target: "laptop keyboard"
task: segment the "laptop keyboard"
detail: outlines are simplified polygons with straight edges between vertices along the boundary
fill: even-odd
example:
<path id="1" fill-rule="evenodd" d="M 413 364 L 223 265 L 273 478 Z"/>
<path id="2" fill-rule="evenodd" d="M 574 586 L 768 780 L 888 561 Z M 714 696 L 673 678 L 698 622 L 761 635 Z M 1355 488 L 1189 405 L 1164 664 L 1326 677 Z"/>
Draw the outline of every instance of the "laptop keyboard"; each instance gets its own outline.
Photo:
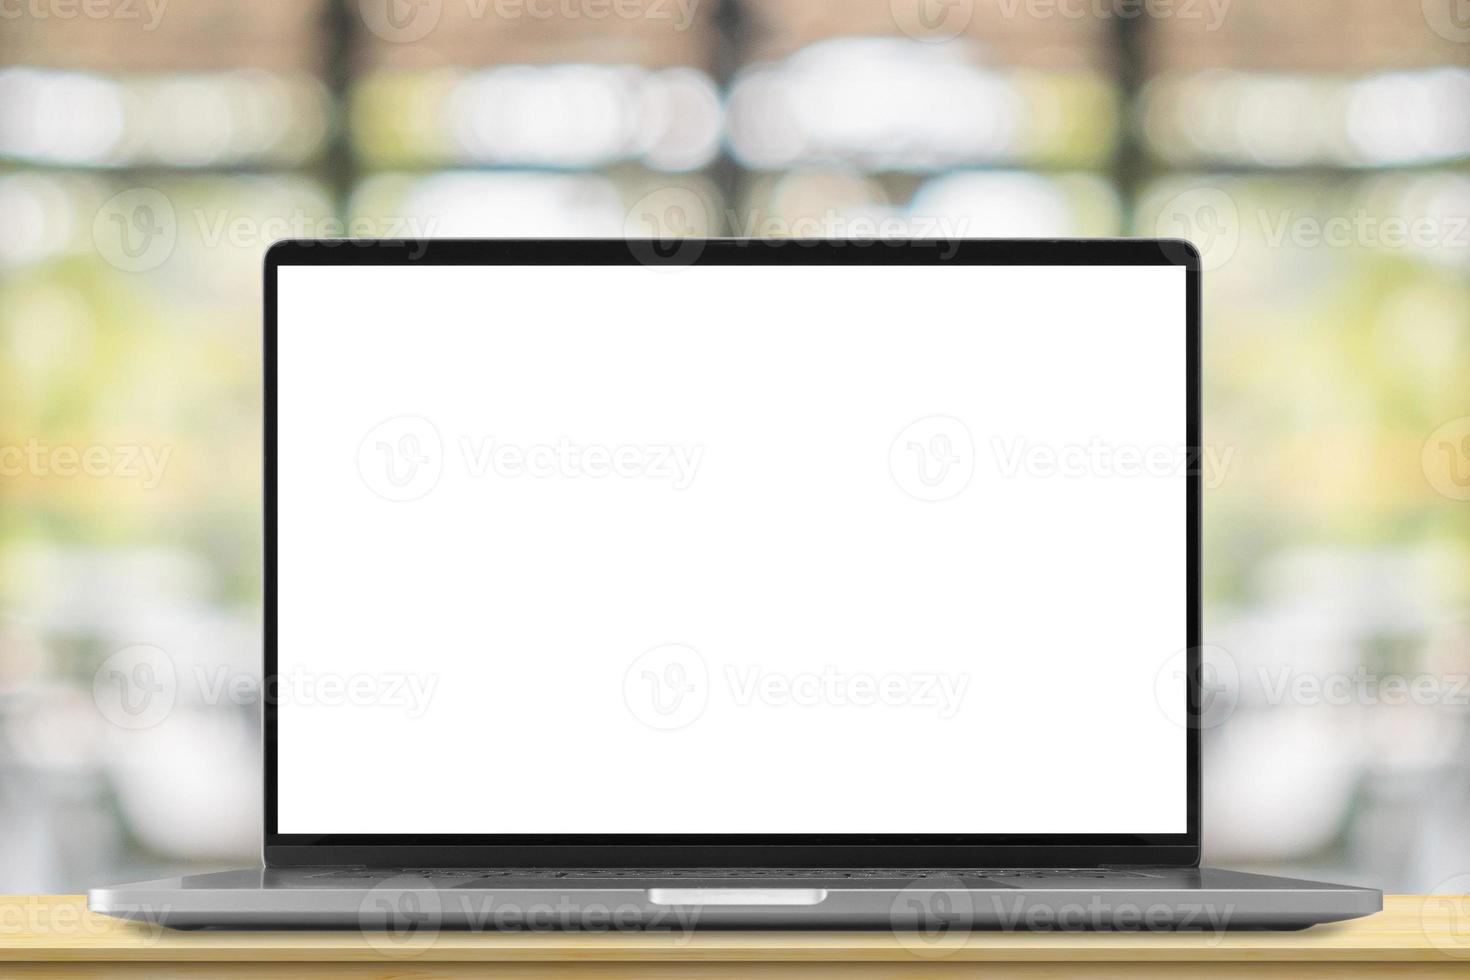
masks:
<path id="1" fill-rule="evenodd" d="M 1139 879 L 1153 877 L 1145 872 L 1094 868 L 993 869 L 989 868 L 956 869 L 872 868 L 737 868 L 583 868 L 579 869 L 515 868 L 462 868 L 334 869 L 310 875 L 315 878 L 358 880 L 381 880 L 398 876 L 414 876 L 476 880 L 507 879 L 567 879 L 590 880 L 647 879 L 747 879 L 753 880 L 868 879 L 921 880 L 927 878 L 977 878 L 981 879 L 1038 878 Z"/>

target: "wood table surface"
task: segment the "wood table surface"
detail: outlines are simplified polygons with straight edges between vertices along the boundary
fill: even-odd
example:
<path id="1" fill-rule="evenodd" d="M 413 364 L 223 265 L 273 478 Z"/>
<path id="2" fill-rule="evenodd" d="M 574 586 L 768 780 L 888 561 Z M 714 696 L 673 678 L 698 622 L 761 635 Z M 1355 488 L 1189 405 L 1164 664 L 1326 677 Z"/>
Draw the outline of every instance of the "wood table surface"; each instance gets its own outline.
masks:
<path id="1" fill-rule="evenodd" d="M 79 976 L 418 977 L 462 976 L 539 977 L 781 977 L 861 978 L 942 976 L 1029 977 L 1367 976 L 1470 977 L 1470 898 L 1459 896 L 1389 896 L 1376 916 L 1294 932 L 1082 933 L 977 932 L 926 942 L 920 935 L 886 932 L 702 932 L 512 933 L 443 931 L 409 936 L 352 931 L 176 931 L 90 914 L 81 896 L 0 896 L 0 976 Z"/>

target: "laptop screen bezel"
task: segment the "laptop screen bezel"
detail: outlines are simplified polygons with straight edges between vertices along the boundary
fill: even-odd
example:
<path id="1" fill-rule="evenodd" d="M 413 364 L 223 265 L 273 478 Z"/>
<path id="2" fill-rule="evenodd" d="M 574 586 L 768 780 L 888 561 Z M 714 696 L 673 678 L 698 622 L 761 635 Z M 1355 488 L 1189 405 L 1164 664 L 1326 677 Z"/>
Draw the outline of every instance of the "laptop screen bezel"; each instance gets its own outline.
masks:
<path id="1" fill-rule="evenodd" d="M 278 832 L 277 650 L 277 270 L 282 266 L 329 265 L 762 265 L 892 265 L 927 264 L 1060 267 L 1163 265 L 1185 269 L 1186 444 L 1194 461 L 1201 444 L 1201 277 L 1198 251 L 1186 241 L 1146 239 L 1046 240 L 855 240 L 687 239 L 665 242 L 612 239 L 438 239 L 434 240 L 293 240 L 273 244 L 264 261 L 263 402 L 264 485 L 263 654 L 264 863 L 269 867 L 352 865 L 395 867 L 571 866 L 1042 867 L 1113 865 L 1191 867 L 1199 864 L 1201 827 L 1200 704 L 1202 478 L 1198 465 L 1188 467 L 1186 482 L 1186 754 L 1187 778 L 1186 831 L 1172 834 L 884 834 L 880 835 L 406 834 L 285 834 Z M 1098 763 L 1121 764 L 1112 756 Z"/>

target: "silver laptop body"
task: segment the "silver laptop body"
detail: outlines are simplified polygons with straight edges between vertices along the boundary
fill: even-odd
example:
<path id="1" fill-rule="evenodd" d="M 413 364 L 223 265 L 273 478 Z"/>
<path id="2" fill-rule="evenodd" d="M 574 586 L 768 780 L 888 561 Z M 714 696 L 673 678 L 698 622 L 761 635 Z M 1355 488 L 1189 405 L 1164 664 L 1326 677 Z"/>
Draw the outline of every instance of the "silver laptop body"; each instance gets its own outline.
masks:
<path id="1" fill-rule="evenodd" d="M 278 243 L 265 262 L 265 458 L 264 867 L 92 889 L 92 911 L 169 927 L 353 928 L 389 945 L 422 943 L 437 930 L 890 929 L 920 950 L 958 941 L 971 929 L 1294 929 L 1378 912 L 1379 890 L 1200 868 L 1200 731 L 1221 709 L 1200 680 L 1200 476 L 1200 259 L 1178 241 L 779 241 L 441 240 Z"/>

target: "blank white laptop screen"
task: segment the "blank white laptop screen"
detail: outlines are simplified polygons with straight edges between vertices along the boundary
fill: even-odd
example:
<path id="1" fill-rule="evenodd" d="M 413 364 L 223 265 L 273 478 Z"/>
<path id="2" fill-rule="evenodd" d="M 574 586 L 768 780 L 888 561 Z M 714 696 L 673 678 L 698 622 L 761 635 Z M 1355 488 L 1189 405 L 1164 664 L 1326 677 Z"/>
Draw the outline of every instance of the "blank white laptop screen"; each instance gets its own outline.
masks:
<path id="1" fill-rule="evenodd" d="M 1182 833 L 1187 829 L 1183 654 L 1186 643 L 1186 271 L 1173 267 L 934 266 L 463 267 L 281 266 L 278 275 L 278 821 L 283 834 L 710 833 L 909 834 Z"/>

